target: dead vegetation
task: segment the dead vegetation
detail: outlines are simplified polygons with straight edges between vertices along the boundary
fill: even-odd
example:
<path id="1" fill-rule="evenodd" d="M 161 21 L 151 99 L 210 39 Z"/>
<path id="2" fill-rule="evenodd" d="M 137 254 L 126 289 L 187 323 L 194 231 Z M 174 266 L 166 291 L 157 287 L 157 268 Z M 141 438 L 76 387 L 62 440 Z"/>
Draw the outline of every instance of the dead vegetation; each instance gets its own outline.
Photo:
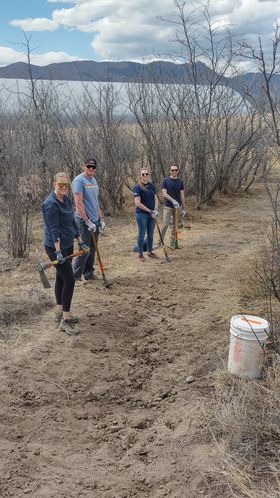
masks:
<path id="1" fill-rule="evenodd" d="M 210 476 L 212 489 L 220 490 L 221 495 L 239 498 L 275 498 L 279 496 L 280 454 L 280 428 L 279 424 L 280 416 L 279 392 L 280 388 L 280 363 L 278 357 L 273 366 L 268 368 L 265 379 L 258 381 L 240 379 L 232 377 L 222 372 L 216 372 L 214 376 L 215 394 L 212 410 L 208 412 L 209 429 L 212 434 L 217 450 L 215 465 L 205 473 Z"/>
<path id="2" fill-rule="evenodd" d="M 53 300 L 42 291 L 32 287 L 24 293 L 21 291 L 10 296 L 0 296 L 0 326 L 5 327 L 13 325 L 15 323 L 22 323 L 33 320 L 32 318 L 41 314 L 54 305 Z"/>

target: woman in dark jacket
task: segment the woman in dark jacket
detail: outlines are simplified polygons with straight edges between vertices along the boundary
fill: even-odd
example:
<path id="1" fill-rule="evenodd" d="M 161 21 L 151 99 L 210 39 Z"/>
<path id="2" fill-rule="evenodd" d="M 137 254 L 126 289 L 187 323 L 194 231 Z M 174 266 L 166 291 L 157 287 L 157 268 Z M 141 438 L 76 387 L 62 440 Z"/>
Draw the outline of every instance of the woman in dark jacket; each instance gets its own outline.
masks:
<path id="1" fill-rule="evenodd" d="M 149 171 L 145 168 L 140 171 L 140 181 L 133 189 L 136 211 L 136 219 L 138 227 L 138 236 L 137 241 L 138 253 L 138 258 L 140 262 L 144 262 L 147 260 L 143 255 L 143 248 L 145 236 L 147 233 L 147 256 L 156 259 L 159 257 L 152 251 L 153 243 L 153 237 L 155 225 L 155 220 L 158 215 L 158 199 L 156 193 L 155 187 L 149 179 Z"/>
<path id="2" fill-rule="evenodd" d="M 61 261 L 65 257 L 73 253 L 74 242 L 74 238 L 77 238 L 79 247 L 84 250 L 88 250 L 87 246 L 83 243 L 78 231 L 74 217 L 72 204 L 68 195 L 70 186 L 70 178 L 65 172 L 58 172 L 54 178 L 54 190 L 45 200 L 42 206 L 43 215 L 45 226 L 45 233 L 44 242 L 46 251 L 51 261 L 56 260 Z M 76 335 L 79 333 L 74 325 L 79 321 L 78 318 L 71 315 L 70 311 L 75 282 L 72 268 L 71 259 L 70 259 L 55 266 L 56 270 L 55 295 L 57 307 L 56 312 L 56 321 L 59 325 L 61 330 L 65 332 L 69 335 Z"/>

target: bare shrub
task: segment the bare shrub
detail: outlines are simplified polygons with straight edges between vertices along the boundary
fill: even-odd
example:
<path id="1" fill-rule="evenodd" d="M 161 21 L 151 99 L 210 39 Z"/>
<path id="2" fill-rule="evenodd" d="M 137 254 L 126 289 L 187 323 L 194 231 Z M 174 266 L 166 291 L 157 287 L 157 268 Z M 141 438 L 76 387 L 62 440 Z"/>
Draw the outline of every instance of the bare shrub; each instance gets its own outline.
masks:
<path id="1" fill-rule="evenodd" d="M 41 183 L 34 167 L 32 159 L 32 142 L 23 143 L 28 136 L 27 127 L 23 128 L 22 116 L 18 116 L 17 120 L 5 116 L 2 120 L 2 125 L 0 129 L 0 146 L 1 152 L 0 163 L 1 169 L 0 202 L 1 212 L 5 229 L 6 238 L 2 243 L 2 248 L 14 257 L 24 257 L 28 252 L 31 238 L 32 222 L 32 215 L 38 206 L 38 202 L 42 193 L 41 187 Z"/>
<path id="2" fill-rule="evenodd" d="M 267 191 L 272 209 L 272 214 L 268 229 L 267 235 L 262 244 L 259 256 L 256 263 L 256 273 L 259 283 L 262 287 L 266 295 L 269 304 L 270 320 L 272 325 L 271 336 L 272 346 L 276 351 L 280 351 L 280 330 L 278 326 L 277 314 L 273 302 L 277 302 L 279 308 L 280 298 L 280 203 L 279 205 L 280 184 L 278 183 L 272 187 L 267 184 Z"/>
<path id="3" fill-rule="evenodd" d="M 244 94 L 248 96 L 260 114 L 270 133 L 272 141 L 279 147 L 280 141 L 279 119 L 280 113 L 278 92 L 275 81 L 275 76 L 279 75 L 280 70 L 279 65 L 280 31 L 280 26 L 277 22 L 273 27 L 273 35 L 271 41 L 271 53 L 267 57 L 266 53 L 263 49 L 263 43 L 261 37 L 258 37 L 258 42 L 256 46 L 245 40 L 240 43 L 240 52 L 243 57 L 252 61 L 255 63 L 258 71 L 258 77 L 251 80 L 250 84 L 243 88 Z"/>
<path id="4" fill-rule="evenodd" d="M 79 158 L 72 172 L 73 176 L 79 172 L 79 166 L 87 156 L 94 155 L 98 161 L 97 179 L 101 187 L 100 196 L 102 207 L 108 211 L 115 213 L 122 210 L 124 202 L 124 188 L 130 165 L 136 160 L 136 150 L 135 143 L 127 132 L 126 114 L 122 106 L 122 100 L 121 89 L 117 89 L 110 83 L 103 84 L 91 83 L 84 86 L 84 92 L 81 99 L 72 101 L 72 123 L 76 123 L 75 127 L 71 130 L 72 144 L 75 143 L 76 154 Z"/>
<path id="5" fill-rule="evenodd" d="M 235 59 L 237 55 L 237 47 L 234 38 L 228 30 L 223 37 L 213 24 L 207 5 L 188 14 L 185 2 L 175 1 L 176 12 L 170 21 L 177 26 L 177 38 L 178 56 L 185 64 L 186 79 L 178 85 L 176 80 L 168 86 L 160 83 L 148 84 L 145 81 L 127 85 L 129 107 L 135 118 L 138 125 L 138 133 L 134 136 L 142 152 L 142 160 L 147 162 L 151 168 L 153 180 L 158 184 L 167 173 L 171 163 L 179 164 L 182 176 L 186 183 L 188 191 L 195 194 L 198 206 L 210 200 L 216 192 L 225 193 L 248 190 L 257 177 L 261 177 L 268 169 L 268 146 L 265 139 L 264 127 L 256 110 L 244 96 L 234 91 L 225 77 L 228 71 L 235 72 Z"/>

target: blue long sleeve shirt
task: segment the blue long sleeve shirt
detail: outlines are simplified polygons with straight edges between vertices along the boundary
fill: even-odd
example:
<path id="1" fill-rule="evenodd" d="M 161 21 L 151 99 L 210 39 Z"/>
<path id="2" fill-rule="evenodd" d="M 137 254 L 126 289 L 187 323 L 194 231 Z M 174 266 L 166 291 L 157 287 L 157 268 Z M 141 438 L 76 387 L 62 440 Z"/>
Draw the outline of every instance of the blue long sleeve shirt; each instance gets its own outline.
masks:
<path id="1" fill-rule="evenodd" d="M 69 197 L 65 196 L 63 201 L 59 200 L 53 191 L 45 200 L 42 205 L 42 212 L 45 225 L 44 240 L 44 244 L 49 247 L 54 247 L 55 243 L 60 240 L 60 244 L 61 250 L 69 248 L 73 245 L 74 241 L 79 235 L 78 229 L 74 218 L 73 207 Z"/>

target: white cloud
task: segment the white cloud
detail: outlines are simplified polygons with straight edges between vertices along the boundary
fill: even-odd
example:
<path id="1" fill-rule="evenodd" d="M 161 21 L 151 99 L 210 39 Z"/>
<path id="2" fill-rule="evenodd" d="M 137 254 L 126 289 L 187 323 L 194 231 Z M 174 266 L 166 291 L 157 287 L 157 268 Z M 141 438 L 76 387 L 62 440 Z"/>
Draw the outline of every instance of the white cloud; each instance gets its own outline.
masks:
<path id="1" fill-rule="evenodd" d="M 20 20 L 18 19 L 11 20 L 10 24 L 15 27 L 19 27 L 24 31 L 52 31 L 56 30 L 59 26 L 60 25 L 53 20 L 52 20 L 45 18 L 28 18 Z"/>
<path id="2" fill-rule="evenodd" d="M 14 49 L 2 46 L 1 48 L 0 46 L 0 66 L 5 66 L 5 65 L 21 61 L 23 60 L 23 53 L 21 52 L 15 51 Z"/>
<path id="3" fill-rule="evenodd" d="M 97 52 L 101 58 L 121 58 L 126 59 L 138 56 L 139 58 L 157 53 L 170 51 L 174 49 L 167 43 L 174 37 L 178 26 L 164 21 L 163 19 L 169 19 L 175 22 L 178 12 L 172 0 L 77 0 L 72 2 L 70 7 L 57 8 L 53 12 L 53 21 L 59 25 L 85 32 L 94 32 L 92 46 Z M 271 26 L 278 11 L 280 17 L 280 5 L 272 0 L 273 9 L 268 8 L 269 2 L 262 3 L 258 0 L 211 0 L 210 5 L 210 10 L 217 27 L 221 30 L 230 24 L 238 33 L 261 34 L 268 35 L 271 31 Z M 186 15 L 195 8 L 202 5 L 199 0 L 195 0 L 191 3 L 187 3 L 185 7 Z"/>
<path id="4" fill-rule="evenodd" d="M 50 4 L 55 4 L 51 19 L 41 18 L 12 20 L 11 24 L 29 32 L 35 31 L 54 30 L 59 27 L 93 34 L 91 44 L 101 59 L 113 59 L 122 60 L 134 58 L 140 60 L 144 57 L 152 57 L 156 54 L 167 54 L 176 51 L 176 47 L 170 41 L 175 39 L 178 26 L 178 12 L 172 0 L 47 0 Z M 264 48 L 270 43 L 272 25 L 280 15 L 280 2 L 273 0 L 210 0 L 210 10 L 213 22 L 220 33 L 229 25 L 242 38 L 247 37 L 252 43 L 258 35 L 262 35 Z M 198 0 L 192 0 L 192 2 L 186 2 L 185 11 L 186 15 L 196 8 L 202 6 L 202 2 Z M 172 23 L 164 21 L 164 19 L 172 20 Z"/>
<path id="5" fill-rule="evenodd" d="M 234 10 L 239 9 L 242 5 L 242 0 L 234 0 L 236 1 L 228 0 L 215 0 L 215 2 L 210 3 L 211 8 L 211 12 L 215 15 L 224 15 L 232 13 Z"/>
<path id="6" fill-rule="evenodd" d="M 280 14 L 280 3 L 271 2 L 271 10 L 269 7 L 268 2 L 260 2 L 257 0 L 244 0 L 239 8 L 234 10 L 229 17 L 229 20 L 234 26 L 239 33 L 248 34 L 256 34 L 262 36 L 264 36 L 271 32 L 271 28 L 274 21 Z"/>
<path id="7" fill-rule="evenodd" d="M 70 55 L 64 52 L 56 52 L 48 52 L 41 54 L 31 54 L 31 60 L 32 64 L 43 66 L 51 63 L 66 62 L 81 60 L 85 60 L 75 55 Z M 27 62 L 27 57 L 25 52 L 17 51 L 11 48 L 4 47 L 0 47 L 0 66 L 6 66 L 6 65 L 22 61 Z"/>
<path id="8" fill-rule="evenodd" d="M 75 55 L 70 55 L 66 53 L 61 51 L 56 52 L 54 51 L 50 51 L 52 52 L 48 52 L 41 54 L 33 54 L 32 57 L 32 63 L 38 65 L 46 65 L 51 63 L 68 62 L 73 61 L 84 60 L 86 59 Z"/>
<path id="9" fill-rule="evenodd" d="M 107 17 L 100 20 L 93 25 L 96 32 L 96 36 L 93 40 L 92 45 L 96 52 L 100 54 L 102 58 L 117 59 L 141 59 L 141 57 L 146 57 L 153 56 L 159 52 L 164 53 L 171 52 L 170 39 L 174 37 L 174 33 L 173 28 L 168 25 L 160 25 L 158 26 L 146 23 L 138 24 L 128 24 L 126 20 L 121 21 L 117 19 Z"/>

